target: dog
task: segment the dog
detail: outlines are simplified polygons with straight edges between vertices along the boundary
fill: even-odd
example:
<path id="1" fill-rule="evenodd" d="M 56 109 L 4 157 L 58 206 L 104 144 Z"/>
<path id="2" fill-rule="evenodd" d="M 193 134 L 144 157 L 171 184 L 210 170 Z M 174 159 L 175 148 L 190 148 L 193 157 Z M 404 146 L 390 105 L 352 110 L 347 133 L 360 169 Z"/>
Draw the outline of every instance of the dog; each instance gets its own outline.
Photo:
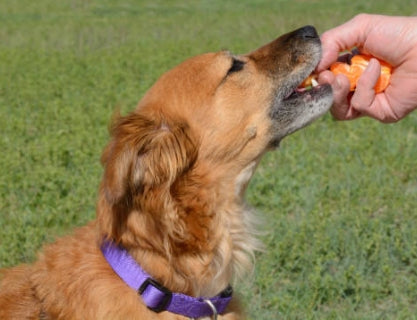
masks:
<path id="1" fill-rule="evenodd" d="M 229 285 L 253 269 L 253 255 L 261 246 L 256 229 L 258 218 L 244 202 L 245 190 L 261 158 L 267 151 L 275 149 L 284 137 L 307 125 L 328 111 L 332 103 L 331 85 L 323 84 L 308 90 L 297 89 L 299 85 L 315 68 L 321 58 L 321 42 L 314 27 L 307 26 L 286 34 L 248 54 L 234 55 L 227 51 L 203 54 L 189 59 L 166 73 L 147 91 L 134 111 L 127 115 L 117 117 L 110 128 L 111 138 L 101 157 L 104 170 L 98 193 L 96 219 L 73 233 L 45 246 L 35 263 L 2 270 L 0 289 L 0 319 L 206 319 L 217 318 L 226 320 L 243 319 L 244 313 Z"/>

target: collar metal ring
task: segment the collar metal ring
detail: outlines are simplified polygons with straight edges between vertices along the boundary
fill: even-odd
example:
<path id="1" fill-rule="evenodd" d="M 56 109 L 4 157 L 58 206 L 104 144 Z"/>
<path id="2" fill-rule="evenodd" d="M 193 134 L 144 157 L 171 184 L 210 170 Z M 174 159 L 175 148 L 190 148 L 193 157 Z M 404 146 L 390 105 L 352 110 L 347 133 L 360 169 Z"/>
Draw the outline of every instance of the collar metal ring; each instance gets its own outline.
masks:
<path id="1" fill-rule="evenodd" d="M 211 308 L 211 309 L 213 313 L 213 320 L 217 320 L 218 313 L 216 308 L 212 302 L 213 301 L 211 301 L 207 299 L 203 301 Z"/>

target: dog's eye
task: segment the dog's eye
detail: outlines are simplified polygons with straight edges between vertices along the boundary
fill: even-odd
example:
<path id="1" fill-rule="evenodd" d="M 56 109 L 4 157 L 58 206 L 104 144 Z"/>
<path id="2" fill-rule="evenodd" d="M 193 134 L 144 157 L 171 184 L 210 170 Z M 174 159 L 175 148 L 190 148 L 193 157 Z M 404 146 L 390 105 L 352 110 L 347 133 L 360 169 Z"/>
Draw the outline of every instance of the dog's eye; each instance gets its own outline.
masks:
<path id="1" fill-rule="evenodd" d="M 232 73 L 237 72 L 242 70 L 245 64 L 246 63 L 240 60 L 236 60 L 238 59 L 233 58 L 231 67 L 230 68 L 227 73 L 228 75 Z"/>

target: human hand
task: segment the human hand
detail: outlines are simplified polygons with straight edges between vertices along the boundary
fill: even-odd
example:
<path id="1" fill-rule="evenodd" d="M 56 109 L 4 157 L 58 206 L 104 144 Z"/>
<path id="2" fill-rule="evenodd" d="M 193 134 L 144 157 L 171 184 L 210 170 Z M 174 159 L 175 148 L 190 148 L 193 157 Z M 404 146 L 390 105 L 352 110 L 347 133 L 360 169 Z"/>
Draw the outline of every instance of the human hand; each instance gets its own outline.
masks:
<path id="1" fill-rule="evenodd" d="M 326 32 L 321 36 L 323 51 L 323 56 L 317 68 L 319 74 L 318 83 L 331 83 L 334 93 L 334 104 L 331 111 L 335 119 L 344 120 L 354 119 L 365 115 L 386 123 L 398 121 L 417 108 L 417 17 L 395 17 L 361 14 L 344 24 Z M 355 92 L 349 94 L 349 80 L 343 75 L 336 76 L 326 69 L 336 61 L 341 51 L 348 50 L 355 46 L 363 53 L 374 56 L 389 63 L 393 68 L 390 84 L 384 92 L 375 95 L 374 87 L 379 77 L 381 68 L 377 59 L 372 59 L 364 72 L 359 79 Z"/>

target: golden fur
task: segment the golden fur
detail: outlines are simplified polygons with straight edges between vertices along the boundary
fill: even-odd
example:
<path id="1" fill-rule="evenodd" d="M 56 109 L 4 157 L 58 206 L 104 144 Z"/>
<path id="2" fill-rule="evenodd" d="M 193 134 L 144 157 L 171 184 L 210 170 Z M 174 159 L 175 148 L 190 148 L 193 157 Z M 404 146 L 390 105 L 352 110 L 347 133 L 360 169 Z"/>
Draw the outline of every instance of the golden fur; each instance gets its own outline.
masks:
<path id="1" fill-rule="evenodd" d="M 87 226 L 77 229 L 73 234 L 46 245 L 35 264 L 4 270 L 0 290 L 0 319 L 186 319 L 168 312 L 155 313 L 147 309 L 136 292 L 128 287 L 113 271 L 102 256 L 99 247 L 105 237 L 123 245 L 145 270 L 170 290 L 194 296 L 214 296 L 224 289 L 233 279 L 239 278 L 252 269 L 254 251 L 260 248 L 255 229 L 257 218 L 245 204 L 243 198 L 246 187 L 262 156 L 268 150 L 275 147 L 284 136 L 304 126 L 328 110 L 331 102 L 331 91 L 327 85 L 301 97 L 290 97 L 290 93 L 314 69 L 320 56 L 320 43 L 313 28 L 304 28 L 283 36 L 263 47 L 246 55 L 234 56 L 225 51 L 201 55 L 190 59 L 163 75 L 146 94 L 132 114 L 115 119 L 111 129 L 111 139 L 102 156 L 104 172 L 98 195 L 97 218 Z M 227 310 L 219 319 L 231 320 L 244 318 L 235 297 Z"/>

